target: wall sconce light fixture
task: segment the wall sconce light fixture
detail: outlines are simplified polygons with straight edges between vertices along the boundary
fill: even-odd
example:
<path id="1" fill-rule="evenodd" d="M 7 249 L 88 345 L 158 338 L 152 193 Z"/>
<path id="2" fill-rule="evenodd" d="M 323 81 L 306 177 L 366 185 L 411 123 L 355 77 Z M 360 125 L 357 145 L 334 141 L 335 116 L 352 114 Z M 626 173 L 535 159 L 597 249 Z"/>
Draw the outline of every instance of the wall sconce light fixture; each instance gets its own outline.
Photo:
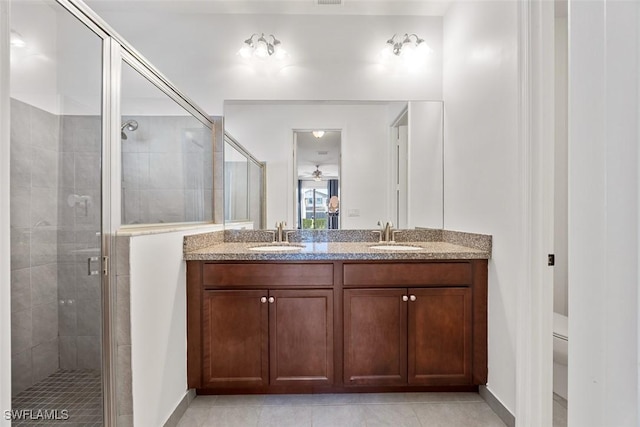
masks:
<path id="1" fill-rule="evenodd" d="M 316 130 L 312 131 L 313 136 L 318 139 L 323 137 L 325 133 L 325 131 L 319 130 Z"/>
<path id="2" fill-rule="evenodd" d="M 401 58 L 409 67 L 413 67 L 422 64 L 426 58 L 427 55 L 433 51 L 426 43 L 425 40 L 414 34 L 405 33 L 402 37 L 395 33 L 390 39 L 386 41 L 386 45 L 382 53 L 383 59 L 390 60 L 394 58 Z"/>
<path id="3" fill-rule="evenodd" d="M 287 52 L 281 47 L 281 43 L 273 34 L 265 37 L 264 33 L 259 34 L 255 33 L 245 40 L 242 47 L 238 53 L 243 58 L 248 59 L 255 56 L 261 59 L 273 58 L 282 59 L 288 56 Z"/>

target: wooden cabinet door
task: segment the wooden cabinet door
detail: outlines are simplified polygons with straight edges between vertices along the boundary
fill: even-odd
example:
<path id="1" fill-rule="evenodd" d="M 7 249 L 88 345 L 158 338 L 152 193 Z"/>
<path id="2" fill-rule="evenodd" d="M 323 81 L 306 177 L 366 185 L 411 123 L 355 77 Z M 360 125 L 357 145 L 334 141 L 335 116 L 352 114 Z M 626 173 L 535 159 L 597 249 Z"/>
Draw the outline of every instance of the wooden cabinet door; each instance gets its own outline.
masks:
<path id="1" fill-rule="evenodd" d="M 270 291 L 269 317 L 270 377 L 272 385 L 311 384 L 332 384 L 334 360 L 333 347 L 333 290 L 281 290 L 279 291 Z"/>
<path id="2" fill-rule="evenodd" d="M 202 330 L 203 338 L 203 387 L 241 387 L 264 386 L 268 385 L 268 314 L 267 291 L 252 290 L 230 291 L 205 291 L 203 295 L 203 326 Z"/>
<path id="3" fill-rule="evenodd" d="M 349 289 L 344 291 L 344 385 L 400 385 L 407 383 L 407 302 L 402 300 L 406 293 L 406 289 Z"/>
<path id="4" fill-rule="evenodd" d="M 472 296 L 470 288 L 431 288 L 429 289 L 409 289 L 410 300 L 408 306 L 408 383 L 418 385 L 460 385 L 471 384 L 472 318 Z"/>

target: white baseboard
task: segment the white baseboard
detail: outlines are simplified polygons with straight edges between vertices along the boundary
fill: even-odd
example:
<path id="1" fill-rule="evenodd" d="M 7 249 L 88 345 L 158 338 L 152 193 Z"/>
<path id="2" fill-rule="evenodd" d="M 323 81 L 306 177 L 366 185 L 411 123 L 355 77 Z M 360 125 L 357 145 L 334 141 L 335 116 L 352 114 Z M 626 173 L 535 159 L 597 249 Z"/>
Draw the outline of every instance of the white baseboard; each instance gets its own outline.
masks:
<path id="1" fill-rule="evenodd" d="M 195 389 L 188 389 L 184 396 L 165 423 L 163 427 L 176 427 L 180 421 L 180 420 L 188 408 L 191 402 L 195 399 L 196 395 Z"/>
<path id="2" fill-rule="evenodd" d="M 480 396 L 484 399 L 489 406 L 508 427 L 515 427 L 516 423 L 515 417 L 500 401 L 486 386 L 479 386 L 479 392 Z"/>

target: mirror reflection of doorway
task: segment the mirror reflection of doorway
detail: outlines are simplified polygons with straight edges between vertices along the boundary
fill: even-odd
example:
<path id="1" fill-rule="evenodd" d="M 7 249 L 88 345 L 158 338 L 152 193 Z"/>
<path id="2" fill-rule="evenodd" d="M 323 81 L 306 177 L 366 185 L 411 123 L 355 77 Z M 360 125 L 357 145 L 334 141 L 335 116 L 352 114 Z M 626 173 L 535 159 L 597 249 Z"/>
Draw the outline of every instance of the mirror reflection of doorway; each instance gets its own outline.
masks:
<path id="1" fill-rule="evenodd" d="M 341 130 L 295 130 L 294 135 L 294 144 L 296 192 L 296 211 L 295 216 L 297 229 L 340 229 L 340 164 Z"/>

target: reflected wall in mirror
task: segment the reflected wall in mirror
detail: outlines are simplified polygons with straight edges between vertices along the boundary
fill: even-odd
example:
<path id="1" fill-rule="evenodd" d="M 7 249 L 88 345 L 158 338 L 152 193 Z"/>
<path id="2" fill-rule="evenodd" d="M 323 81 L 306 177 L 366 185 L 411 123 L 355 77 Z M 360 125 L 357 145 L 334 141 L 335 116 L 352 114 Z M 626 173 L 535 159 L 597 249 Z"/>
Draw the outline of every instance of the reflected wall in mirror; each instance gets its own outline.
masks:
<path id="1" fill-rule="evenodd" d="M 251 222 L 256 229 L 264 227 L 263 203 L 264 195 L 264 164 L 256 159 L 229 134 L 224 133 L 224 213 L 225 223 Z"/>
<path id="2" fill-rule="evenodd" d="M 296 199 L 294 217 L 296 218 L 295 229 L 340 229 L 340 170 L 341 130 L 295 130 L 293 134 L 294 140 L 295 173 L 294 180 L 295 195 Z"/>
<path id="3" fill-rule="evenodd" d="M 311 130 L 341 130 L 339 192 L 339 229 L 377 229 L 377 221 L 391 221 L 403 228 L 423 227 L 443 228 L 443 101 L 225 101 L 225 128 L 248 152 L 268 165 L 266 177 L 266 224 L 274 224 L 279 221 L 286 221 L 292 229 L 297 223 L 297 170 L 294 155 L 295 131 L 302 129 Z M 399 144 L 406 153 L 398 158 Z M 400 132 L 407 135 L 404 140 L 398 141 Z M 398 196 L 398 187 L 403 183 L 403 192 Z"/>

